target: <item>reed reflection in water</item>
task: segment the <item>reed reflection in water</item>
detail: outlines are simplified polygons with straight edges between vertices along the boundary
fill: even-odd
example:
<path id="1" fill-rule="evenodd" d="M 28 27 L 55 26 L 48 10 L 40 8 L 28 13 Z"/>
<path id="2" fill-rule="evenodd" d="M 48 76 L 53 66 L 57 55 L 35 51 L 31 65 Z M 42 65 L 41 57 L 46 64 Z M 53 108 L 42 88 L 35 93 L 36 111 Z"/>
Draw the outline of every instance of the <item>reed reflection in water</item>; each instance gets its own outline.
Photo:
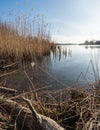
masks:
<path id="1" fill-rule="evenodd" d="M 64 58 L 71 57 L 72 57 L 72 49 L 70 47 L 64 48 L 61 47 L 63 46 L 58 46 L 57 45 L 56 50 L 52 51 L 52 54 L 51 54 L 53 58 L 53 60 L 55 60 L 59 59 L 60 62 L 61 58 L 66 57 Z"/>
<path id="2" fill-rule="evenodd" d="M 100 48 L 96 46 L 97 47 L 90 47 L 86 48 L 85 46 L 81 45 L 62 45 L 60 46 L 56 46 L 56 50 L 52 50 L 50 54 L 51 55 L 47 55 L 40 57 L 34 57 L 32 61 L 33 63 L 34 61 L 35 65 L 32 69 L 31 62 L 27 63 L 23 63 L 23 65 L 20 65 L 20 69 L 19 69 L 18 73 L 12 75 L 7 78 L 6 83 L 10 85 L 11 86 L 15 86 L 17 89 L 22 90 L 26 90 L 30 88 L 30 85 L 27 79 L 27 78 L 23 72 L 23 70 L 25 70 L 36 88 L 39 88 L 51 86 L 50 90 L 51 89 L 55 89 L 69 87 L 79 87 L 88 85 L 87 81 L 85 80 L 83 76 L 80 77 L 77 84 L 77 80 L 81 72 L 84 73 L 86 73 L 86 71 L 89 65 L 90 61 L 93 56 L 93 55 L 96 51 L 98 53 L 100 50 Z M 87 77 L 89 81 L 94 81 L 93 71 L 91 65 L 90 66 L 88 72 L 86 75 L 86 79 Z M 100 68 L 100 65 L 97 66 Z"/>

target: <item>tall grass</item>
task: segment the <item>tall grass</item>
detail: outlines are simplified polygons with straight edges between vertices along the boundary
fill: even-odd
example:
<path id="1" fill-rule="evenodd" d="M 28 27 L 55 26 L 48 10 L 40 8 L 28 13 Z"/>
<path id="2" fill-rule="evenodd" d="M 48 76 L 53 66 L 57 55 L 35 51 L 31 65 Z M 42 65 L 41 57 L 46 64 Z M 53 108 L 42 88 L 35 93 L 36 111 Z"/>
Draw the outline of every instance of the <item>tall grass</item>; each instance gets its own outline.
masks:
<path id="1" fill-rule="evenodd" d="M 43 19 L 39 21 L 39 23 L 31 23 L 26 17 L 20 18 L 22 17 L 17 17 L 15 22 L 11 22 L 9 23 L 0 21 L 0 57 L 3 58 L 8 58 L 21 59 L 25 59 L 32 58 L 34 56 L 38 56 L 50 53 L 50 50 L 53 45 L 53 43 L 51 42 L 49 34 L 47 30 L 46 31 L 47 24 L 44 23 Z M 34 26 L 32 25 L 34 24 Z"/>

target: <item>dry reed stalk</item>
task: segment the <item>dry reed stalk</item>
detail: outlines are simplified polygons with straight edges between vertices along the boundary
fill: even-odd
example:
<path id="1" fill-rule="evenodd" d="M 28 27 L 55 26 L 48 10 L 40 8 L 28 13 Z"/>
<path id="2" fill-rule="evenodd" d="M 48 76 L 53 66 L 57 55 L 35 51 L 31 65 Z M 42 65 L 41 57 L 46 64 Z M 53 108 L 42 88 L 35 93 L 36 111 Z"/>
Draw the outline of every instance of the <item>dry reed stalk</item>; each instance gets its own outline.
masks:
<path id="1" fill-rule="evenodd" d="M 69 90 L 65 89 L 66 90 L 63 89 L 55 93 L 55 91 L 41 92 L 38 93 L 39 102 L 43 105 L 42 106 L 37 101 L 33 100 L 35 99 L 34 97 L 31 99 L 34 99 L 30 101 L 26 99 L 25 99 L 28 104 L 28 105 L 30 108 L 29 104 L 32 103 L 31 105 L 34 104 L 34 107 L 37 108 L 37 111 L 42 114 L 53 119 L 58 122 L 58 123 L 66 128 L 66 130 L 69 129 L 75 129 L 80 130 L 80 129 L 84 130 L 94 128 L 99 128 L 100 119 L 99 121 L 100 113 L 99 115 L 100 111 L 99 109 L 100 105 L 100 101 L 98 100 L 100 97 L 96 97 L 98 96 L 94 94 L 90 94 L 86 92 L 85 92 L 81 89 L 77 91 L 76 89 Z M 21 123 L 21 127 L 25 123 L 26 117 L 25 115 L 23 119 L 23 123 Z M 78 95 L 76 96 L 74 95 L 76 99 L 74 99 L 72 95 L 76 93 Z M 20 109 L 20 110 L 19 116 L 21 112 L 23 109 Z M 21 94 L 18 99 L 20 100 L 21 98 Z M 67 93 L 71 94 L 70 95 L 70 97 L 69 97 Z M 59 102 L 61 102 L 60 106 L 59 107 Z M 27 96 L 27 94 L 22 94 L 26 96 Z M 29 97 L 31 98 L 32 97 L 28 95 L 28 98 Z M 15 100 L 17 98 L 11 98 Z M 20 104 L 23 104 L 21 100 Z M 51 101 L 51 97 L 53 97 L 52 99 Z M 18 118 L 20 118 L 19 117 L 17 114 Z M 58 97 L 62 96 L 61 97 L 61 98 Z M 7 106 L 6 110 L 8 108 Z M 4 108 L 3 105 L 2 107 Z M 45 111 L 42 110 L 44 109 Z M 35 96 L 34 94 L 33 96 Z M 65 96 L 66 94 L 66 98 Z M 49 96 L 50 95 L 52 96 Z M 43 106 L 43 109 L 42 107 Z"/>
<path id="2" fill-rule="evenodd" d="M 0 99 L 0 105 L 4 110 L 5 108 L 6 113 L 10 114 L 10 115 L 13 119 L 14 120 L 16 121 L 16 129 L 19 130 L 41 130 L 39 129 L 44 130 L 63 130 L 65 129 L 60 126 L 53 120 L 45 116 L 38 114 L 34 107 L 33 107 L 31 102 L 27 99 L 23 97 L 23 99 L 29 107 L 29 109 L 25 108 L 26 107 L 23 107 L 17 103 L 13 101 L 6 99 Z M 30 112 L 29 110 L 30 108 Z"/>
<path id="3" fill-rule="evenodd" d="M 18 22 L 18 20 L 14 23 L 15 25 L 13 26 L 6 23 L 4 23 L 0 21 L 0 57 L 3 58 L 12 58 L 21 60 L 23 59 L 27 60 L 32 58 L 32 57 L 37 55 L 38 56 L 43 56 L 45 54 L 49 54 L 50 52 L 51 47 L 54 45 L 50 40 L 46 34 L 47 33 L 45 27 L 46 29 L 45 23 L 43 23 L 39 29 L 40 30 L 33 30 L 37 32 L 37 31 L 41 30 L 41 33 L 38 35 L 33 35 L 31 31 L 27 33 L 27 28 L 30 26 L 24 21 L 27 21 L 27 19 L 24 18 L 21 22 L 23 22 L 22 24 L 17 26 L 18 23 L 20 23 L 21 17 Z M 39 21 L 40 23 L 43 21 Z M 19 31 L 19 27 L 20 25 L 20 29 Z M 26 22 L 28 23 L 30 21 Z"/>

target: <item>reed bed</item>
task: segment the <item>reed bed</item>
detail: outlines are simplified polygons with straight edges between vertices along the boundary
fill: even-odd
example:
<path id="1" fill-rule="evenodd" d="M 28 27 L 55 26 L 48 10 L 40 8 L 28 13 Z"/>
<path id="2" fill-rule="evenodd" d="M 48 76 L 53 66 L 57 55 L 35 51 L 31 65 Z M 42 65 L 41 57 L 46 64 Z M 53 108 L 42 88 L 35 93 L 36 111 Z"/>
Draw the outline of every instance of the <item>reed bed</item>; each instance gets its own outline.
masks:
<path id="1" fill-rule="evenodd" d="M 42 24 L 40 27 L 40 24 L 37 30 L 33 29 L 35 28 L 29 27 L 34 30 L 35 34 L 31 34 L 33 33 L 31 31 L 27 33 L 27 29 L 29 24 L 27 26 L 23 20 L 23 24 L 19 25 L 21 24 L 18 25 L 18 21 L 16 21 L 13 25 L 6 22 L 5 23 L 1 21 L 0 22 L 0 59 L 6 59 L 15 60 L 13 59 L 19 60 L 23 60 L 21 59 L 27 60 L 31 59 L 35 56 L 42 56 L 48 54 L 50 54 L 50 49 L 51 51 L 52 46 L 55 46 L 53 42 L 49 39 L 49 35 L 48 37 L 45 30 L 44 32 L 44 26 L 46 26 Z M 23 28 L 24 26 L 24 30 Z"/>

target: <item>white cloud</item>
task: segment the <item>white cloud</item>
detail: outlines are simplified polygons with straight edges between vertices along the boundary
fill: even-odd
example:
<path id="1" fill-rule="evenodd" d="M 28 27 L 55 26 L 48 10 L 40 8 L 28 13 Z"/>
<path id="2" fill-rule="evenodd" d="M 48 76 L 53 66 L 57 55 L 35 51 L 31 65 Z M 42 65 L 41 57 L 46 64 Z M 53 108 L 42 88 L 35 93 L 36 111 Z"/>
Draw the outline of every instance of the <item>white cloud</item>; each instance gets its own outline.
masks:
<path id="1" fill-rule="evenodd" d="M 59 30 L 60 33 L 56 32 L 52 34 L 54 35 L 52 36 L 55 41 L 58 42 L 64 43 L 68 42 L 75 43 L 75 42 L 77 43 L 84 42 L 86 40 L 92 40 L 92 39 L 96 40 L 100 40 L 100 19 L 97 15 L 93 17 L 92 17 L 87 21 L 83 23 L 79 23 L 78 25 L 78 23 L 68 22 L 61 20 L 56 20 L 56 22 L 58 22 L 62 24 L 65 28 L 61 29 L 62 28 L 59 28 L 60 32 Z M 65 26 L 66 24 L 66 28 Z M 68 25 L 68 29 L 67 27 Z"/>
<path id="2" fill-rule="evenodd" d="M 68 36 L 70 37 L 66 36 L 58 35 L 53 35 L 52 38 L 55 42 L 60 43 L 80 43 L 85 41 L 86 40 L 86 36 Z"/>
<path id="3" fill-rule="evenodd" d="M 68 11 L 66 9 L 66 13 L 66 14 L 61 17 L 58 17 L 51 20 L 51 21 L 55 27 L 54 28 L 54 29 L 57 28 L 58 32 L 56 31 L 53 32 L 53 39 L 57 42 L 84 42 L 86 40 L 90 40 L 94 39 L 95 40 L 100 40 L 100 14 L 99 16 L 100 9 L 99 4 L 100 6 L 100 0 L 85 0 L 81 1 L 79 0 L 75 0 L 74 7 L 77 7 L 73 9 L 74 11 L 75 12 L 71 11 L 68 7 Z M 68 13 L 69 11 L 69 16 Z"/>
<path id="4" fill-rule="evenodd" d="M 60 43 L 82 43 L 86 40 L 90 40 L 88 41 L 93 40 L 100 40 L 100 34 L 99 36 L 100 33 L 96 33 L 98 34 L 85 35 L 81 36 L 72 36 L 58 35 L 52 35 L 52 38 L 55 42 Z"/>
<path id="5" fill-rule="evenodd" d="M 80 29 L 80 25 L 70 21 L 58 19 L 54 19 L 50 22 L 59 23 L 57 24 L 62 24 L 62 26 L 68 26 L 70 28 L 76 29 Z M 66 27 L 66 29 L 67 29 L 67 28 Z"/>

